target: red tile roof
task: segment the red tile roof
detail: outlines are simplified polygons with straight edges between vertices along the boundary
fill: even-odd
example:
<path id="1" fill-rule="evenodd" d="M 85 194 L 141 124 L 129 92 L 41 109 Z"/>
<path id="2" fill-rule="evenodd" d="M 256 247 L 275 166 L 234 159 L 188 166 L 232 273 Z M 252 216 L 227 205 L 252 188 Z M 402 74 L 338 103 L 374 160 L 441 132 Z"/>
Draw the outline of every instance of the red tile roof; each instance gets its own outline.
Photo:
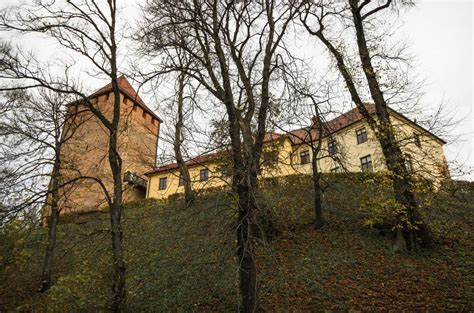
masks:
<path id="1" fill-rule="evenodd" d="M 266 133 L 265 133 L 263 141 L 266 142 L 275 140 L 285 135 L 274 132 L 268 132 Z"/>
<path id="2" fill-rule="evenodd" d="M 193 166 L 204 163 L 209 161 L 218 159 L 223 158 L 229 153 L 225 151 L 217 151 L 217 152 L 205 154 L 196 157 L 186 161 L 186 166 Z M 178 169 L 179 167 L 177 163 L 170 163 L 159 167 L 154 170 L 147 173 L 145 175 L 155 174 L 168 171 L 169 170 Z M 285 136 L 285 135 L 273 132 L 267 132 L 264 136 L 264 142 L 272 141 Z"/>
<path id="3" fill-rule="evenodd" d="M 338 131 L 350 125 L 363 119 L 363 116 L 359 112 L 357 108 L 355 108 L 329 121 L 324 125 L 323 130 L 323 137 L 327 135 Z M 313 125 L 312 127 L 307 127 L 291 131 L 288 135 L 293 144 L 299 144 L 310 141 L 310 139 L 315 140 L 319 139 L 319 128 Z M 375 106 L 370 104 L 366 106 L 367 111 L 371 114 L 375 112 Z"/>
<path id="4" fill-rule="evenodd" d="M 126 77 L 123 75 L 117 78 L 120 91 L 122 93 L 130 99 L 136 104 L 155 118 L 161 123 L 163 122 L 144 102 L 132 86 Z M 106 94 L 112 91 L 112 83 L 108 83 L 108 84 L 102 87 L 95 92 L 91 95 L 89 97 L 93 98 L 101 95 Z"/>
<path id="5" fill-rule="evenodd" d="M 291 140 L 293 144 L 300 144 L 304 142 L 308 142 L 309 138 L 313 138 L 313 140 L 317 140 L 318 138 L 316 129 L 311 129 L 311 137 L 309 133 L 310 127 L 299 129 L 292 131 L 287 135 L 274 132 L 267 132 L 264 137 L 264 142 L 272 141 L 283 137 L 287 137 Z M 362 119 L 362 115 L 358 112 L 356 108 L 341 115 L 326 123 L 325 129 L 331 133 L 339 130 Z M 223 156 L 224 152 L 220 151 L 213 153 L 205 154 L 191 159 L 185 162 L 189 166 L 193 166 L 217 159 Z M 149 175 L 156 174 L 180 168 L 177 163 L 170 163 L 159 167 L 154 170 L 147 173 L 144 175 Z M 366 106 L 370 113 L 374 113 L 374 106 Z"/>
<path id="6" fill-rule="evenodd" d="M 293 145 L 301 144 L 305 142 L 309 142 L 309 139 L 315 140 L 319 140 L 319 132 L 315 126 L 294 130 L 285 135 L 273 132 L 265 133 L 264 142 L 272 141 L 281 138 L 286 137 L 290 139 Z M 338 131 L 355 123 L 362 120 L 364 117 L 359 112 L 357 108 L 351 110 L 340 115 L 326 123 L 323 130 L 323 137 Z M 188 166 L 191 166 L 204 163 L 208 161 L 217 159 L 223 156 L 225 152 L 218 152 L 202 155 L 192 159 L 186 162 Z M 161 166 L 145 175 L 147 175 L 165 172 L 172 169 L 177 169 L 178 167 L 177 163 L 172 163 Z M 372 104 L 365 104 L 366 108 L 369 114 L 375 113 L 375 106 Z M 415 124 L 414 122 L 401 114 L 391 109 L 390 110 L 408 121 Z M 446 143 L 441 139 L 427 130 L 418 125 L 421 128 L 440 140 L 441 142 Z"/>
<path id="7" fill-rule="evenodd" d="M 193 166 L 207 162 L 207 161 L 216 160 L 224 157 L 227 153 L 222 151 L 200 155 L 185 162 L 187 166 Z M 169 170 L 178 169 L 179 167 L 177 163 L 170 163 L 159 167 L 152 171 L 146 173 L 144 174 L 148 176 L 152 174 L 155 174 L 168 171 Z"/>

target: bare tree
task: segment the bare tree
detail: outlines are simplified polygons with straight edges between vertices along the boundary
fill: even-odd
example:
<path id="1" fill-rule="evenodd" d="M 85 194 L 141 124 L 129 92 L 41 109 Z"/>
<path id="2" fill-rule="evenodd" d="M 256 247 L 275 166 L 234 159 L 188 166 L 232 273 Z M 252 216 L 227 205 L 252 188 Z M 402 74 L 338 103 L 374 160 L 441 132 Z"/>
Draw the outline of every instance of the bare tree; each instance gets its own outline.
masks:
<path id="1" fill-rule="evenodd" d="M 184 73 L 180 73 L 178 79 L 178 90 L 176 102 L 177 106 L 177 110 L 176 119 L 174 139 L 173 145 L 175 157 L 179 167 L 181 178 L 183 182 L 185 193 L 185 199 L 186 205 L 190 205 L 193 202 L 194 198 L 191 179 L 187 165 L 183 157 L 182 150 L 182 144 L 184 140 L 184 114 L 183 112 L 185 103 L 185 97 L 186 77 Z"/>
<path id="2" fill-rule="evenodd" d="M 412 186 L 412 178 L 406 166 L 406 160 L 395 137 L 395 132 L 390 117 L 389 109 L 381 87 L 380 69 L 375 68 L 373 64 L 373 56 L 367 43 L 366 24 L 371 21 L 381 12 L 393 4 L 391 0 L 386 1 L 382 3 L 370 1 L 349 0 L 346 5 L 333 3 L 328 6 L 321 3 L 306 5 L 304 12 L 301 17 L 302 22 L 309 33 L 319 39 L 329 51 L 336 61 L 338 69 L 345 82 L 352 99 L 359 111 L 374 131 L 381 146 L 387 167 L 391 174 L 395 198 L 402 208 L 397 215 L 398 224 L 396 246 L 396 250 L 407 249 L 413 251 L 419 251 L 419 246 L 430 247 L 433 243 L 432 235 L 428 227 L 423 221 L 418 211 L 418 206 Z M 375 117 L 368 111 L 358 86 L 358 82 L 347 64 L 347 54 L 340 46 L 336 46 L 326 35 L 328 24 L 328 20 L 332 17 L 337 17 L 349 21 L 355 32 L 356 44 L 358 49 L 359 65 L 365 77 L 366 83 L 364 87 L 368 88 L 371 98 L 375 105 Z"/>
<path id="3" fill-rule="evenodd" d="M 117 312 L 124 311 L 126 307 L 126 294 L 125 281 L 126 267 L 123 254 L 122 235 L 122 161 L 118 151 L 117 140 L 120 117 L 120 90 L 118 85 L 117 36 L 117 6 L 115 0 L 100 1 L 88 0 L 63 3 L 44 1 L 37 1 L 33 4 L 4 9 L 0 15 L 0 30 L 10 32 L 46 34 L 57 41 L 62 46 L 78 58 L 85 58 L 95 69 L 95 75 L 101 75 L 111 81 L 114 102 L 111 116 L 108 116 L 92 103 L 89 97 L 74 84 L 68 75 L 71 64 L 63 63 L 63 70 L 65 75 L 59 79 L 47 71 L 46 63 L 38 64 L 27 55 L 13 50 L 7 51 L 2 57 L 2 65 L 1 78 L 14 79 L 15 84 L 1 89 L 3 90 L 16 90 L 41 87 L 63 94 L 77 95 L 81 102 L 100 122 L 108 130 L 108 159 L 113 179 L 113 186 L 111 192 L 101 184 L 110 208 L 111 238 L 113 257 L 113 266 L 114 271 L 112 288 L 113 292 L 112 311 Z"/>
<path id="4" fill-rule="evenodd" d="M 33 210 L 41 205 L 43 209 L 43 214 L 47 216 L 48 235 L 41 281 L 40 291 L 46 291 L 52 283 L 53 260 L 56 243 L 56 235 L 60 212 L 60 197 L 67 197 L 67 187 L 69 183 L 61 174 L 63 167 L 61 156 L 61 147 L 74 135 L 75 131 L 80 124 L 75 118 L 77 113 L 68 114 L 67 105 L 74 100 L 71 96 L 66 96 L 40 88 L 39 93 L 31 94 L 23 90 L 10 92 L 5 96 L 13 102 L 9 110 L 0 115 L 0 135 L 4 141 L 2 147 L 1 160 L 11 169 L 10 174 L 15 177 L 15 181 L 10 181 L 11 187 L 24 195 L 23 199 L 18 199 L 9 209 L 8 215 L 14 216 L 24 210 Z M 49 185 L 44 184 L 49 178 Z"/>
<path id="5" fill-rule="evenodd" d="M 266 128 L 272 88 L 276 86 L 281 64 L 292 58 L 285 46 L 284 38 L 297 12 L 297 8 L 277 1 L 268 0 L 260 2 L 196 1 L 186 1 L 152 0 L 147 2 L 145 20 L 141 34 L 144 54 L 161 61 L 157 73 L 176 71 L 182 72 L 199 83 L 223 105 L 227 116 L 232 155 L 233 173 L 232 186 L 238 197 L 237 251 L 239 266 L 241 301 L 241 311 L 254 313 L 258 308 L 256 269 L 251 227 L 255 220 L 254 214 L 258 207 L 258 187 L 257 178 L 260 168 L 260 159 Z M 175 59 L 178 52 L 191 61 L 189 66 L 183 66 Z"/>
<path id="6" fill-rule="evenodd" d="M 193 179 L 189 171 L 189 163 L 195 158 L 216 150 L 216 148 L 209 145 L 210 141 L 205 125 L 202 127 L 195 120 L 200 119 L 203 111 L 199 103 L 202 99 L 199 93 L 199 86 L 194 86 L 190 78 L 183 73 L 171 73 L 167 76 L 151 74 L 146 72 L 140 72 L 139 74 L 143 80 L 142 86 L 149 82 L 151 90 L 160 90 L 160 94 L 155 94 L 155 97 L 163 104 L 160 109 L 162 113 L 167 119 L 167 123 L 164 123 L 165 128 L 161 129 L 160 134 L 161 142 L 165 146 L 161 149 L 161 154 L 159 163 L 166 163 L 175 161 L 179 170 L 179 186 L 184 186 L 184 192 L 185 202 L 187 206 L 191 205 L 194 201 L 197 193 L 193 188 Z M 163 91 L 168 88 L 170 91 Z"/>
<path id="7" fill-rule="evenodd" d="M 339 166 L 342 172 L 345 167 L 344 162 L 345 157 L 344 148 L 331 134 L 336 131 L 329 121 L 329 117 L 338 113 L 332 102 L 335 94 L 331 87 L 335 83 L 325 76 L 316 85 L 311 78 L 310 65 L 306 64 L 304 60 L 300 60 L 300 64 L 296 70 L 284 72 L 283 79 L 288 97 L 285 101 L 285 110 L 275 118 L 271 119 L 274 126 L 288 135 L 292 142 L 308 147 L 311 153 L 300 158 L 301 165 L 307 162 L 311 163 L 311 172 L 313 187 L 314 227 L 319 230 L 325 223 L 323 216 L 323 193 L 328 186 L 324 184 L 320 163 L 324 160 L 330 160 Z M 294 129 L 295 125 L 302 126 L 302 128 Z M 323 140 L 327 140 L 327 145 L 323 145 Z M 291 165 L 297 170 L 291 160 Z"/>
<path id="8" fill-rule="evenodd" d="M 343 148 L 335 139 L 331 137 L 332 130 L 327 119 L 328 115 L 334 113 L 328 103 L 328 99 L 319 100 L 315 93 L 307 93 L 303 91 L 298 91 L 300 99 L 292 98 L 288 111 L 291 116 L 285 116 L 283 121 L 276 121 L 275 124 L 277 128 L 283 131 L 295 142 L 308 147 L 311 153 L 304 157 L 309 159 L 304 160 L 300 158 L 301 163 L 310 161 L 311 165 L 311 173 L 313 188 L 314 228 L 319 229 L 324 226 L 325 222 L 323 215 L 323 194 L 328 185 L 324 186 L 320 162 L 326 159 L 330 159 L 344 169 L 344 163 Z M 288 124 L 289 120 L 291 125 L 298 123 L 299 126 L 305 121 L 307 126 L 295 130 L 287 130 L 281 125 Z M 331 147 L 323 145 L 323 139 L 327 139 Z M 302 116 L 312 116 L 310 122 Z M 308 115 L 308 110 L 301 111 L 305 106 L 310 107 Z"/>
<path id="9" fill-rule="evenodd" d="M 313 108 L 314 114 L 312 119 L 311 126 L 303 128 L 301 132 L 291 132 L 291 136 L 296 137 L 303 144 L 308 146 L 311 151 L 311 171 L 313 187 L 313 201 L 315 217 L 314 222 L 315 229 L 319 229 L 324 226 L 325 222 L 323 217 L 322 200 L 324 189 L 322 185 L 322 172 L 318 162 L 325 158 L 332 158 L 339 163 L 341 159 L 336 157 L 336 152 L 329 151 L 323 147 L 323 138 L 330 135 L 331 131 L 327 124 L 326 117 L 327 113 L 323 114 L 321 105 L 327 102 L 327 100 L 320 101 L 312 94 L 304 94 L 310 101 Z M 334 140 L 334 149 L 337 149 L 337 144 Z"/>

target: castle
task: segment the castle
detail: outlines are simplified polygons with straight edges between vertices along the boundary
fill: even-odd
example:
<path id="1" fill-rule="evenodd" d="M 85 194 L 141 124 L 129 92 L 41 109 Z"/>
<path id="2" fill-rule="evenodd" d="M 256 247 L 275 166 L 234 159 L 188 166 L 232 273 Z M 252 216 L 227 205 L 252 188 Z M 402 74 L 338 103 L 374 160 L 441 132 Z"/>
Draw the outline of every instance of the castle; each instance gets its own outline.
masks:
<path id="1" fill-rule="evenodd" d="M 386 169 L 381 148 L 373 132 L 357 110 L 353 109 L 325 123 L 326 132 L 319 138 L 313 134 L 314 126 L 295 130 L 285 133 L 267 133 L 264 140 L 264 147 L 262 155 L 261 177 L 271 177 L 298 174 L 310 174 L 312 153 L 308 140 L 321 140 L 321 150 L 318 156 L 319 169 L 323 172 L 339 172 L 382 171 Z M 119 80 L 121 113 L 119 139 L 119 152 L 123 161 L 124 183 L 125 188 L 124 201 L 130 201 L 143 198 L 154 198 L 161 199 L 184 192 L 183 181 L 176 162 L 156 167 L 157 148 L 161 119 L 149 109 L 123 75 Z M 103 180 L 109 192 L 112 186 L 112 178 L 107 159 L 108 136 L 106 131 L 91 113 L 81 113 L 81 123 L 74 135 L 60 151 L 65 164 L 64 176 L 78 175 L 93 176 Z M 414 174 L 438 182 L 449 175 L 443 147 L 446 142 L 398 112 L 391 110 L 391 116 L 397 138 L 405 155 L 408 169 Z M 224 186 L 230 184 L 231 168 L 226 152 L 220 151 L 197 157 L 187 161 L 193 189 L 203 189 Z M 62 213 L 92 211 L 106 206 L 104 194 L 98 185 L 91 181 L 81 180 L 64 192 L 61 206 Z M 89 97 L 101 111 L 110 114 L 113 107 L 113 101 L 111 85 L 107 84 Z M 72 110 L 80 110 L 80 104 L 75 104 L 68 109 Z M 374 106 L 368 106 L 369 112 L 374 113 Z"/>
<path id="2" fill-rule="evenodd" d="M 325 173 L 364 172 L 386 171 L 386 167 L 381 147 L 372 130 L 357 109 L 353 109 L 325 123 L 325 130 L 321 138 L 314 127 L 309 127 L 293 130 L 286 133 L 267 133 L 264 139 L 264 147 L 262 152 L 260 178 L 277 177 L 299 174 L 312 174 L 312 150 L 310 146 L 312 142 L 321 140 L 321 147 L 317 157 L 319 171 Z M 414 175 L 433 183 L 435 188 L 449 175 L 447 164 L 443 148 L 445 141 L 430 132 L 396 111 L 390 110 L 392 123 L 396 132 L 396 137 L 405 156 L 407 169 Z M 230 184 L 231 170 L 228 163 L 229 158 L 222 152 L 217 152 L 200 156 L 188 161 L 188 167 L 190 174 L 193 188 L 197 190 L 213 187 L 222 187 Z M 183 182 L 177 163 L 171 163 L 159 167 L 147 173 L 148 178 L 147 197 L 160 199 L 184 192 Z M 370 114 L 375 114 L 374 105 L 367 105 Z"/>

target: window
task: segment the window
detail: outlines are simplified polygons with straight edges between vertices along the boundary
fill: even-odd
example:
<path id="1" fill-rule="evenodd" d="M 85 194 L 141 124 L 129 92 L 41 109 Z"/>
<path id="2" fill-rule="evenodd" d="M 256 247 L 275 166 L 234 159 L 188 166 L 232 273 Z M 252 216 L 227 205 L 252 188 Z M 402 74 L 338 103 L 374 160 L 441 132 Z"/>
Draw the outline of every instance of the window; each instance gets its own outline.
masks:
<path id="1" fill-rule="evenodd" d="M 207 181 L 209 177 L 209 171 L 206 167 L 205 169 L 200 170 L 200 181 Z"/>
<path id="2" fill-rule="evenodd" d="M 416 146 L 421 147 L 421 138 L 420 134 L 416 134 L 415 132 L 414 137 L 414 142 Z"/>
<path id="3" fill-rule="evenodd" d="M 184 184 L 184 178 L 182 174 L 180 174 L 179 177 L 179 186 L 183 186 Z"/>
<path id="4" fill-rule="evenodd" d="M 371 157 L 372 156 L 368 155 L 361 158 L 360 157 L 361 163 L 361 168 L 363 172 L 373 172 L 373 169 Z"/>
<path id="5" fill-rule="evenodd" d="M 334 156 L 337 152 L 337 145 L 335 140 L 333 139 L 329 139 L 328 144 L 328 151 L 330 156 Z"/>
<path id="6" fill-rule="evenodd" d="M 305 151 L 300 152 L 300 160 L 302 165 L 305 164 L 311 163 L 310 162 L 310 155 L 309 150 L 305 150 Z"/>
<path id="7" fill-rule="evenodd" d="M 278 155 L 277 153 L 272 151 L 273 152 L 267 152 L 263 154 L 263 165 L 266 166 L 275 166 L 278 162 Z"/>
<path id="8" fill-rule="evenodd" d="M 365 127 L 356 131 L 357 141 L 358 145 L 359 144 L 366 142 L 368 140 L 367 135 L 367 133 Z"/>
<path id="9" fill-rule="evenodd" d="M 162 177 L 161 179 L 160 177 L 159 184 L 159 190 L 165 190 L 167 187 L 167 177 Z"/>
<path id="10" fill-rule="evenodd" d="M 338 166 L 335 167 L 330 170 L 331 173 L 340 173 L 341 171 L 340 172 L 340 167 Z"/>
<path id="11" fill-rule="evenodd" d="M 413 167 L 411 155 L 407 154 L 405 154 L 405 165 L 408 172 L 408 173 L 412 173 L 413 171 Z"/>

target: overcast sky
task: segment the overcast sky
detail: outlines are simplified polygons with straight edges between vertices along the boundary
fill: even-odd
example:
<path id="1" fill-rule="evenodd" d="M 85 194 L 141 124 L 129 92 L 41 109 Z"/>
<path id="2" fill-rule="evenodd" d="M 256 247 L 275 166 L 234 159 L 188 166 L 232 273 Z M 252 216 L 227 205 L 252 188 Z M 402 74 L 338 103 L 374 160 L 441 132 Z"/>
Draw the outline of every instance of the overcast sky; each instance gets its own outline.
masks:
<path id="1" fill-rule="evenodd" d="M 410 42 L 410 51 L 415 58 L 415 71 L 423 78 L 427 80 L 426 95 L 422 102 L 434 108 L 443 102 L 447 109 L 458 122 L 452 132 L 451 136 L 460 136 L 460 140 L 445 147 L 447 157 L 450 162 L 457 161 L 474 168 L 474 109 L 472 90 L 473 86 L 473 27 L 472 23 L 473 9 L 472 0 L 449 0 L 443 1 L 425 0 L 417 2 L 417 6 L 402 13 L 400 17 L 405 22 L 398 34 Z M 38 39 L 29 37 L 27 41 L 28 46 L 36 48 L 43 55 L 52 55 L 51 42 L 47 43 Z M 131 8 L 125 16 L 131 16 L 135 18 L 137 14 L 128 14 L 135 10 L 137 1 L 143 3 L 144 0 L 129 0 L 121 2 L 126 7 Z M 12 0 L 2 0 L 1 5 L 17 3 Z M 155 107 L 153 99 L 149 99 L 151 107 Z M 470 175 L 469 179 L 474 180 L 474 175 Z"/>
<path id="2" fill-rule="evenodd" d="M 460 121 L 453 131 L 455 135 L 461 136 L 459 142 L 446 146 L 445 150 L 449 161 L 456 160 L 474 166 L 474 107 L 472 90 L 473 86 L 473 28 L 472 19 L 474 7 L 471 1 L 422 1 L 403 15 L 406 22 L 403 29 L 404 34 L 410 39 L 412 52 L 416 58 L 416 67 L 420 74 L 429 81 L 425 102 L 432 102 L 434 106 L 444 99 L 445 105 L 449 107 L 448 111 L 453 112 L 455 120 Z M 469 178 L 474 179 L 473 174 Z"/>

